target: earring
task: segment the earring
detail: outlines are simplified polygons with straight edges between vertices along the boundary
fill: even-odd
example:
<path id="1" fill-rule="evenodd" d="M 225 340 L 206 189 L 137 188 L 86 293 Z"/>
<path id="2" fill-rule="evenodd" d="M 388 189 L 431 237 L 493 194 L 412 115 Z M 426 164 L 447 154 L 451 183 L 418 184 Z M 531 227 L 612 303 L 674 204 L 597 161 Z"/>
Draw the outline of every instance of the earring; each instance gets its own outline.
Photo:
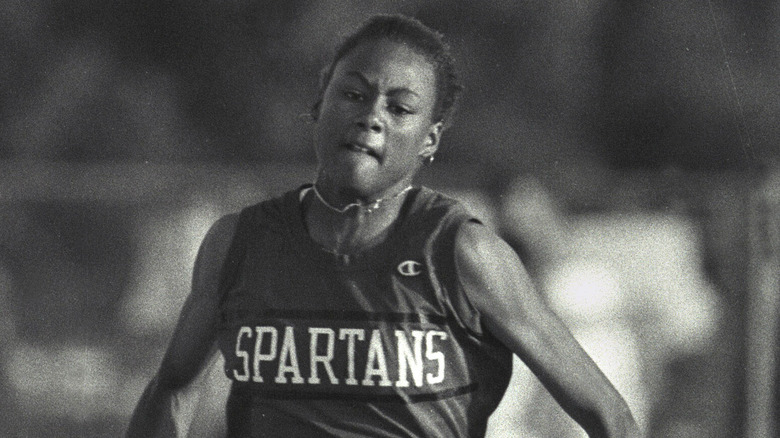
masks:
<path id="1" fill-rule="evenodd" d="M 306 113 L 302 114 L 299 116 L 299 120 L 304 121 L 302 122 L 312 123 L 316 121 L 317 119 L 317 115 L 312 112 L 310 113 Z"/>
<path id="2" fill-rule="evenodd" d="M 434 160 L 434 155 L 430 155 L 424 159 L 424 164 L 427 166 L 433 165 L 432 164 Z"/>

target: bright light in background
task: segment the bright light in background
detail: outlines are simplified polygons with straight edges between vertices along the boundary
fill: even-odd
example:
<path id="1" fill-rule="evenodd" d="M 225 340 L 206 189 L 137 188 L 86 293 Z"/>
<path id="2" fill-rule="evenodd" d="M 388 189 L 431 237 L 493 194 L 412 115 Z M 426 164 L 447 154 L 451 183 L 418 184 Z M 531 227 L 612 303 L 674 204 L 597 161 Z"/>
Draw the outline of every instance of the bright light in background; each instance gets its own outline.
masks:
<path id="1" fill-rule="evenodd" d="M 704 273 L 699 231 L 689 220 L 674 215 L 656 214 L 633 214 L 587 217 L 576 221 L 571 244 L 578 258 L 602 263 L 619 282 L 621 291 L 616 295 L 609 292 L 626 312 L 623 316 L 637 320 L 639 328 L 655 339 L 662 354 L 673 354 L 699 351 L 707 346 L 717 326 L 719 314 L 718 295 Z"/>
<path id="2" fill-rule="evenodd" d="M 667 363 L 680 355 L 705 351 L 711 344 L 719 316 L 717 294 L 704 273 L 698 230 L 688 218 L 671 214 L 638 212 L 630 214 L 615 213 L 575 216 L 565 216 L 541 184 L 532 179 L 519 178 L 503 198 L 501 213 L 509 233 L 528 247 L 539 261 L 538 284 L 551 309 L 558 314 L 579 342 L 624 397 L 641 426 L 646 427 L 651 421 L 655 395 L 666 381 L 663 376 Z M 578 429 L 531 377 L 520 384 L 537 395 L 522 402 L 515 396 L 515 413 L 535 409 L 550 419 L 543 425 L 532 419 L 516 425 L 522 436 L 535 432 L 549 432 L 559 436 L 559 426 L 575 437 Z"/>
<path id="3" fill-rule="evenodd" d="M 126 407 L 115 403 L 116 390 L 119 386 L 120 376 L 114 369 L 110 353 L 100 348 L 74 345 L 55 348 L 46 348 L 29 345 L 19 345 L 13 352 L 6 366 L 10 382 L 24 411 L 36 415 L 44 415 L 53 414 L 51 407 L 57 406 L 56 415 L 79 421 L 92 421 L 108 415 L 124 415 Z"/>
<path id="4" fill-rule="evenodd" d="M 546 288 L 551 292 L 548 297 L 549 303 L 552 309 L 569 324 L 592 324 L 612 318 L 619 317 L 620 308 L 622 303 L 620 282 L 612 271 L 602 264 L 578 260 L 569 262 L 557 267 L 547 275 Z"/>
<path id="5" fill-rule="evenodd" d="M 162 210 L 150 218 L 139 218 L 138 231 L 139 240 L 134 275 L 121 310 L 121 316 L 125 325 L 130 332 L 139 335 L 169 332 L 174 326 L 184 300 L 189 292 L 193 267 L 201 241 L 211 226 L 220 217 L 220 210 L 214 205 L 201 201 L 191 207 L 180 210 Z"/>

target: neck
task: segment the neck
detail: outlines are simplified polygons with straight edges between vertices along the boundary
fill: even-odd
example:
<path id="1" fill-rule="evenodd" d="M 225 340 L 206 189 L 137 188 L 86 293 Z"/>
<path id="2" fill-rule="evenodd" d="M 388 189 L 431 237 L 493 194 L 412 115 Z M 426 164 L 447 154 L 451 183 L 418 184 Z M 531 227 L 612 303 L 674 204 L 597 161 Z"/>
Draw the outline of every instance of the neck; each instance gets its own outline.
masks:
<path id="1" fill-rule="evenodd" d="M 363 211 L 367 214 L 370 214 L 382 208 L 385 203 L 393 202 L 396 199 L 405 195 L 408 191 L 412 189 L 412 185 L 409 185 L 395 194 L 394 195 L 378 198 L 367 202 L 355 201 L 357 202 L 348 203 L 342 207 L 337 207 L 326 200 L 322 195 L 318 188 L 316 182 L 312 186 L 312 190 L 319 202 L 332 211 L 339 214 L 345 214 L 351 210 Z"/>
<path id="2" fill-rule="evenodd" d="M 315 184 L 309 195 L 305 199 L 305 221 L 311 238 L 328 251 L 338 254 L 355 254 L 366 250 L 384 241 L 387 237 L 398 217 L 406 194 L 413 187 L 409 186 L 394 194 L 366 202 L 354 202 L 341 207 L 333 205 L 324 198 Z"/>

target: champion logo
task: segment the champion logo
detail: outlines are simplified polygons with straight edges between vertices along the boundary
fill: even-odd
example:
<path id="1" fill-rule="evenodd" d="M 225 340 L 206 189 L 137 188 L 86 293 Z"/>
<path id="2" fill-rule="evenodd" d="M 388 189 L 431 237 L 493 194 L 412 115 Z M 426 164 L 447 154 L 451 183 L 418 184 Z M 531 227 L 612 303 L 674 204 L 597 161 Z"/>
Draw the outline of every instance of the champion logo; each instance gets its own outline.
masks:
<path id="1" fill-rule="evenodd" d="M 397 269 L 400 274 L 406 276 L 416 276 L 422 273 L 421 266 L 422 268 L 422 264 L 416 261 L 410 260 L 406 260 L 398 265 Z"/>

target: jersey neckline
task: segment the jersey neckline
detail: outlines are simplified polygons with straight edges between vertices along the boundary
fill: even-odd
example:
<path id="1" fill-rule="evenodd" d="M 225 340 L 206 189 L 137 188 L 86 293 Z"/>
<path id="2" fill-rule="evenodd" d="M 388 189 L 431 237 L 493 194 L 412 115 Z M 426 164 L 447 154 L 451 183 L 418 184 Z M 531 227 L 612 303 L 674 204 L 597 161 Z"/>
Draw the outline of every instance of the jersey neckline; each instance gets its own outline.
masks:
<path id="1" fill-rule="evenodd" d="M 387 263 L 397 252 L 398 246 L 402 242 L 407 230 L 406 223 L 415 210 L 419 195 L 425 189 L 421 187 L 413 187 L 406 196 L 400 209 L 398 221 L 392 225 L 393 229 L 385 240 L 372 247 L 361 252 L 344 255 L 339 255 L 327 250 L 312 239 L 305 224 L 303 205 L 303 200 L 306 191 L 312 187 L 311 183 L 303 185 L 296 190 L 289 192 L 283 203 L 290 230 L 295 248 L 300 256 L 308 263 L 316 262 L 338 270 L 372 269 Z"/>

